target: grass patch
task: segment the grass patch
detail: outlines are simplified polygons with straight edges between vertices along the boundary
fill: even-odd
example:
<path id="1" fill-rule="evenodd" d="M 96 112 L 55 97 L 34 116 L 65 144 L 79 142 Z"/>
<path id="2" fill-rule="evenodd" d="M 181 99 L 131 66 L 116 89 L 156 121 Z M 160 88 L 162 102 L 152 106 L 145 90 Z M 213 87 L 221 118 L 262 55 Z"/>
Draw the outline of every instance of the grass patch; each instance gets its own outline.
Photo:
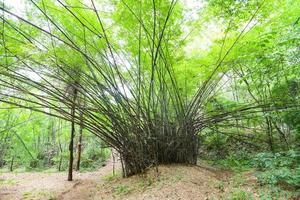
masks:
<path id="1" fill-rule="evenodd" d="M 0 179 L 0 186 L 11 186 L 17 184 L 17 181 L 13 179 L 5 179 L 7 180 Z"/>
<path id="2" fill-rule="evenodd" d="M 175 182 L 179 181 L 183 179 L 183 175 L 182 174 L 178 174 L 174 176 Z"/>
<path id="3" fill-rule="evenodd" d="M 143 178 L 142 176 L 137 184 L 137 188 L 145 189 L 150 186 L 154 183 L 154 179 L 151 177 L 147 176 L 143 176 Z"/>
<path id="4" fill-rule="evenodd" d="M 41 172 L 45 173 L 58 173 L 59 172 L 57 168 L 48 168 L 50 169 L 46 169 Z"/>
<path id="5" fill-rule="evenodd" d="M 260 200 L 270 200 L 277 199 L 281 200 L 292 199 L 299 199 L 300 197 L 300 191 L 298 192 L 282 190 L 280 187 L 272 186 L 269 186 L 261 188 L 258 192 Z"/>
<path id="6" fill-rule="evenodd" d="M 246 180 L 243 174 L 238 173 L 236 174 L 232 177 L 232 180 L 234 187 L 237 187 L 246 183 Z"/>
<path id="7" fill-rule="evenodd" d="M 25 167 L 20 167 L 22 168 L 17 168 L 13 170 L 13 173 L 21 173 L 28 172 L 28 169 Z"/>
<path id="8" fill-rule="evenodd" d="M 7 168 L 3 167 L 5 168 L 0 168 L 0 175 L 2 173 L 6 173 L 10 172 L 9 168 Z"/>
<path id="9" fill-rule="evenodd" d="M 32 192 L 25 192 L 22 194 L 23 198 L 27 199 L 25 198 L 30 198 L 30 197 L 32 194 Z"/>
<path id="10" fill-rule="evenodd" d="M 253 194 L 249 192 L 245 191 L 241 189 L 238 189 L 234 190 L 232 193 L 231 191 L 230 198 L 228 199 L 233 200 L 254 200 Z"/>
<path id="11" fill-rule="evenodd" d="M 38 192 L 34 191 L 35 192 L 26 191 L 28 192 L 24 192 L 22 196 L 24 197 L 21 199 L 28 200 L 37 200 L 41 199 L 46 200 L 55 200 L 57 199 L 53 193 L 48 191 L 36 191 Z"/>
<path id="12" fill-rule="evenodd" d="M 225 190 L 225 183 L 222 181 L 218 183 L 217 188 L 218 190 L 219 188 L 220 192 L 224 192 Z"/>
<path id="13" fill-rule="evenodd" d="M 113 175 L 113 173 L 110 173 L 104 176 L 103 179 L 105 181 L 110 182 L 117 178 L 120 178 L 121 176 L 121 172 L 120 171 L 116 171 Z"/>
<path id="14" fill-rule="evenodd" d="M 115 194 L 121 196 L 128 194 L 133 190 L 129 187 L 130 186 L 123 184 L 119 184 L 121 185 L 117 185 L 115 189 Z"/>

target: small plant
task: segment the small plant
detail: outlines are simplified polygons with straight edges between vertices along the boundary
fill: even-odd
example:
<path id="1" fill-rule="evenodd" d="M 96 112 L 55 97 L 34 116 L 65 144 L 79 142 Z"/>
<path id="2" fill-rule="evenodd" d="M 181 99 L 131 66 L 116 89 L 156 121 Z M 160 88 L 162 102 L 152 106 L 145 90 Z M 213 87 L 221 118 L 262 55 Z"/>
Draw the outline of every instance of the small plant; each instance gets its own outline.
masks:
<path id="1" fill-rule="evenodd" d="M 221 192 L 224 192 L 225 190 L 225 183 L 224 182 L 220 182 L 217 187 Z"/>
<path id="2" fill-rule="evenodd" d="M 294 192 L 285 191 L 281 189 L 278 187 L 271 186 L 267 188 L 265 189 L 267 190 L 259 191 L 259 196 L 260 200 L 265 200 L 282 199 L 299 199 L 297 198 L 293 198 L 295 194 L 292 193 Z"/>
<path id="3" fill-rule="evenodd" d="M 230 200 L 254 200 L 254 198 L 252 194 L 246 191 L 238 189 L 238 190 L 232 192 L 230 196 Z"/>
<path id="4" fill-rule="evenodd" d="M 23 198 L 26 199 L 26 198 L 30 198 L 32 194 L 31 192 L 24 192 L 23 194 Z"/>
<path id="5" fill-rule="evenodd" d="M 116 192 L 114 192 L 118 195 L 124 195 L 128 194 L 131 190 L 129 187 L 129 186 L 121 184 L 119 185 L 118 185 L 115 189 Z"/>
<path id="6" fill-rule="evenodd" d="M 146 188 L 150 186 L 154 183 L 154 179 L 152 177 L 146 176 L 144 177 L 142 177 L 138 184 L 139 187 L 142 188 Z"/>
<path id="7" fill-rule="evenodd" d="M 266 192 L 261 192 L 259 195 L 260 200 L 273 200 L 272 195 L 270 193 Z"/>
<path id="8" fill-rule="evenodd" d="M 110 173 L 103 177 L 103 180 L 110 182 L 111 181 L 118 177 L 121 177 L 121 173 L 122 172 L 119 171 L 115 172 L 115 174 L 111 173 Z"/>
<path id="9" fill-rule="evenodd" d="M 241 174 L 235 174 L 237 175 L 233 176 L 232 180 L 235 186 L 235 187 L 245 184 L 245 180 L 246 181 L 244 176 Z"/>
<path id="10" fill-rule="evenodd" d="M 241 172 L 249 169 L 250 167 L 251 169 L 251 161 L 250 156 L 238 155 L 239 154 L 235 155 L 231 155 L 227 157 L 225 158 L 227 159 L 217 160 L 214 162 L 219 165 L 223 168 L 231 170 L 238 172 Z"/>
<path id="11" fill-rule="evenodd" d="M 183 179 L 183 175 L 181 174 L 177 174 L 174 176 L 175 180 L 175 181 L 179 181 Z"/>

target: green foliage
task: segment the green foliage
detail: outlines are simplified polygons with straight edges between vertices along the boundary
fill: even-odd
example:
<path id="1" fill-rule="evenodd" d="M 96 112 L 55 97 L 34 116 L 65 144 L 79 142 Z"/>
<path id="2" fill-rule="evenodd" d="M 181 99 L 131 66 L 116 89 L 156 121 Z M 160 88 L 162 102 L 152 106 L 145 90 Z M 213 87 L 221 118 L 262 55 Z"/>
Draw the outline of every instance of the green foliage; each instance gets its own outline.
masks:
<path id="1" fill-rule="evenodd" d="M 253 162 L 256 167 L 262 171 L 257 173 L 257 176 L 261 184 L 279 185 L 285 187 L 290 187 L 299 188 L 300 184 L 299 156 L 299 152 L 293 151 L 287 151 L 289 152 L 275 153 L 276 154 L 270 153 L 261 153 L 256 156 Z"/>
<path id="2" fill-rule="evenodd" d="M 245 191 L 241 189 L 236 189 L 236 190 L 232 192 L 229 198 L 231 200 L 254 200 L 254 199 L 253 195 L 249 192 Z"/>
<path id="3" fill-rule="evenodd" d="M 241 155 L 233 154 L 229 156 L 224 159 L 216 160 L 215 163 L 225 168 L 226 169 L 228 169 L 236 171 L 244 171 L 250 169 L 252 166 L 252 161 L 250 155 L 247 155 L 247 154 L 245 151 L 243 155 Z"/>
<path id="4" fill-rule="evenodd" d="M 280 189 L 280 188 L 272 186 L 270 186 L 263 189 L 258 192 L 260 200 L 264 200 L 283 199 L 283 200 L 288 199 L 297 199 L 298 197 L 298 196 L 297 192 L 292 192 Z"/>
<path id="5" fill-rule="evenodd" d="M 114 173 L 110 173 L 104 176 L 103 179 L 104 180 L 108 182 L 110 182 L 114 180 L 116 178 L 120 178 L 122 176 L 121 171 L 118 170 Z"/>
<path id="6" fill-rule="evenodd" d="M 42 199 L 50 200 L 54 200 L 58 199 L 56 198 L 54 193 L 53 192 L 45 191 L 34 191 L 30 192 L 23 192 L 23 198 L 21 199 L 28 200 L 35 200 Z"/>
<path id="7" fill-rule="evenodd" d="M 98 167 L 104 166 L 106 161 L 109 157 L 111 155 L 111 151 L 107 148 L 97 148 L 97 145 L 103 145 L 93 138 L 92 138 L 85 144 L 87 144 L 85 149 L 83 151 L 81 165 L 84 168 L 92 170 Z"/>
<path id="8" fill-rule="evenodd" d="M 294 167 L 299 161 L 299 152 L 292 150 L 291 150 L 287 152 L 272 153 L 266 152 L 268 153 L 261 153 L 257 154 L 253 161 L 254 165 L 255 166 L 259 168 L 260 170 L 285 167 Z"/>
<path id="9" fill-rule="evenodd" d="M 120 184 L 116 186 L 115 189 L 115 194 L 118 195 L 125 195 L 131 192 L 131 190 L 129 186 L 128 185 Z"/>
<path id="10" fill-rule="evenodd" d="M 0 167 L 9 169 L 11 165 L 13 170 L 20 172 L 27 171 L 42 171 L 60 167 L 60 170 L 66 170 L 68 165 L 69 155 L 68 149 L 70 129 L 69 123 L 62 120 L 57 120 L 51 117 L 35 112 L 23 109 L 0 109 L 0 115 L 2 118 L 0 121 L 0 128 L 2 131 L 0 135 Z M 105 145 L 99 140 L 84 131 L 82 149 L 82 169 L 95 169 L 95 168 L 103 165 L 110 154 L 110 152 L 106 147 L 105 149 L 97 148 Z M 6 104 L 1 104 L 0 107 L 10 107 Z M 77 138 L 75 138 L 75 143 L 76 145 Z"/>
<path id="11" fill-rule="evenodd" d="M 0 179 L 0 186 L 9 186 L 17 184 L 17 181 L 13 179 L 8 179 L 4 180 Z"/>

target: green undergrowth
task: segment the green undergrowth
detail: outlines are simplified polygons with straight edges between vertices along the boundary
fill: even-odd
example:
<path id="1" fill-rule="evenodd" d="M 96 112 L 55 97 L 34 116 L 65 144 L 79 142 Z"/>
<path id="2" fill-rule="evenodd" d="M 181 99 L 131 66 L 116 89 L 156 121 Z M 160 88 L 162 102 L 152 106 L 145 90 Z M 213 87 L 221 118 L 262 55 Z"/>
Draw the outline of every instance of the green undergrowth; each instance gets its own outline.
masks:
<path id="1" fill-rule="evenodd" d="M 285 189 L 291 190 L 295 190 L 300 193 L 300 161 L 299 163 L 300 156 L 299 152 L 293 151 L 289 151 L 287 152 L 281 152 L 273 154 L 274 153 L 261 153 L 256 156 L 253 162 L 254 165 L 257 169 L 256 175 L 261 185 L 275 185 L 280 186 Z"/>
<path id="2" fill-rule="evenodd" d="M 300 199 L 300 171 L 299 152 L 292 150 L 289 151 L 273 153 L 267 152 L 249 155 L 243 157 L 232 155 L 224 159 L 206 162 L 223 169 L 232 171 L 234 174 L 231 178 L 231 187 L 234 189 L 228 194 L 226 198 L 233 199 L 254 199 L 253 193 L 251 197 L 251 192 L 246 191 L 239 186 L 248 185 L 248 188 L 254 188 L 256 195 L 256 199 L 258 198 L 262 200 L 285 199 Z M 255 177 L 255 182 L 250 185 L 247 182 L 247 176 L 251 176 Z M 220 190 L 225 190 L 226 183 L 221 182 L 218 186 Z"/>
<path id="3" fill-rule="evenodd" d="M 39 199 L 48 200 L 54 200 L 58 199 L 56 198 L 54 193 L 47 191 L 33 191 L 29 192 L 23 192 L 22 197 L 23 200 L 41 200 Z"/>
<path id="4" fill-rule="evenodd" d="M 9 186 L 16 185 L 18 182 L 16 180 L 12 179 L 0 179 L 0 186 Z"/>
<path id="5" fill-rule="evenodd" d="M 120 170 L 116 170 L 114 173 L 112 172 L 108 174 L 103 177 L 103 180 L 107 182 L 110 182 L 121 177 L 122 177 L 121 171 Z"/>

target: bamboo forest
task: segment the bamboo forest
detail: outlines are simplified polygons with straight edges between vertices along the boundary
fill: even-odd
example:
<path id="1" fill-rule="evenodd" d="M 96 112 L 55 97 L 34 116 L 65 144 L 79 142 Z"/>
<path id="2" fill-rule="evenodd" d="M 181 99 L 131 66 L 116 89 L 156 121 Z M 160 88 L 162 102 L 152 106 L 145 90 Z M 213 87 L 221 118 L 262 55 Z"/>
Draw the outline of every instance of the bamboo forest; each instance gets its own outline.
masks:
<path id="1" fill-rule="evenodd" d="M 300 0 L 0 0 L 0 200 L 100 200 L 104 199 L 159 200 L 300 200 Z"/>

